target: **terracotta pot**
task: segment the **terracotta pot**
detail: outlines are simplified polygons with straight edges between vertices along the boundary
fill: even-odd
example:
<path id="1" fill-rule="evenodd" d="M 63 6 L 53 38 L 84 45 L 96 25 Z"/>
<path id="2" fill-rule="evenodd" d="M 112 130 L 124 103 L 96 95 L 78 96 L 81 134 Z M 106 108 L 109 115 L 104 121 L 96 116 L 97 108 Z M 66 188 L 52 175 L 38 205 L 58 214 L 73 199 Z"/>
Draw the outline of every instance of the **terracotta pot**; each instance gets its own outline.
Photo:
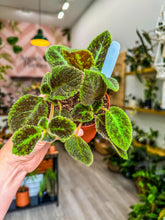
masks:
<path id="1" fill-rule="evenodd" d="M 50 146 L 49 151 L 48 149 L 48 154 L 53 154 L 56 150 L 54 145 Z"/>
<path id="2" fill-rule="evenodd" d="M 110 160 L 108 163 L 108 167 L 111 171 L 119 173 L 117 172 L 120 172 L 120 165 L 118 165 L 114 166 Z"/>
<path id="3" fill-rule="evenodd" d="M 88 143 L 95 137 L 96 133 L 96 131 L 95 124 L 91 124 L 93 125 L 83 126 L 80 128 L 84 131 L 84 135 L 80 137 L 87 143 Z M 108 95 L 106 92 L 106 96 L 108 101 L 108 109 L 110 106 L 110 100 Z"/>
<path id="4" fill-rule="evenodd" d="M 26 188 L 26 191 L 22 192 L 19 192 L 19 190 L 17 191 L 16 196 L 16 206 L 19 207 L 24 207 L 30 204 L 29 189 L 28 187 L 24 187 Z"/>

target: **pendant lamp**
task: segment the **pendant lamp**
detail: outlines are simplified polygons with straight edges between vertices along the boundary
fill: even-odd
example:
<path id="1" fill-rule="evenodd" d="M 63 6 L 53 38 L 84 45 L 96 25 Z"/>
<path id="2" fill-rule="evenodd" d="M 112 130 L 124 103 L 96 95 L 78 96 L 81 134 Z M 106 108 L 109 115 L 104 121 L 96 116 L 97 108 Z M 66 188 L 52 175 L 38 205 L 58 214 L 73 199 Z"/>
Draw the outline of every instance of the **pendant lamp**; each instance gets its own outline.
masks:
<path id="1" fill-rule="evenodd" d="M 50 43 L 47 38 L 43 35 L 43 31 L 40 29 L 38 29 L 38 33 L 32 38 L 30 42 L 32 44 L 30 45 L 39 46 L 48 46 Z M 39 1 L 39 24 L 41 27 L 41 23 L 40 10 L 40 0 Z"/>

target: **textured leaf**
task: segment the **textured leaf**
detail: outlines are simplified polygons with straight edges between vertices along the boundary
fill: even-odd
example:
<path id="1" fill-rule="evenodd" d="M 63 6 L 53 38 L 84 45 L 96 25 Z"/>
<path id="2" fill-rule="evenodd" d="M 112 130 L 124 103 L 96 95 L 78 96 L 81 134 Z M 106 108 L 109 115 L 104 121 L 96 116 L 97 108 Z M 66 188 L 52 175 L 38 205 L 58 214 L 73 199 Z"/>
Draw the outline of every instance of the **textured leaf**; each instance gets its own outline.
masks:
<path id="1" fill-rule="evenodd" d="M 41 131 L 38 127 L 30 125 L 25 125 L 25 126 L 21 128 L 17 131 L 15 133 L 13 137 L 12 138 L 13 145 L 12 152 L 17 155 L 22 156 L 29 154 L 32 152 L 36 144 L 39 140 L 41 137 Z"/>
<path id="2" fill-rule="evenodd" d="M 101 76 L 99 72 L 89 70 L 85 70 L 85 75 L 84 79 L 80 92 L 80 99 L 82 103 L 82 104 L 87 105 L 92 105 L 94 102 L 99 100 L 103 98 L 107 89 L 107 87 Z"/>
<path id="3" fill-rule="evenodd" d="M 125 151 L 128 150 L 132 140 L 132 128 L 131 123 L 128 117 L 124 111 L 117 107 L 113 107 L 115 106 L 111 107 L 106 112 L 105 120 L 106 128 L 108 135 L 111 141 L 112 142 L 119 148 Z"/>
<path id="4" fill-rule="evenodd" d="M 61 116 L 57 116 L 53 118 L 50 122 L 48 126 L 51 133 L 57 136 L 58 136 L 61 141 L 64 141 L 72 135 L 73 135 L 76 128 L 76 124 L 69 119 Z"/>
<path id="5" fill-rule="evenodd" d="M 15 45 L 17 43 L 18 39 L 18 37 L 9 37 L 6 39 L 9 44 L 11 45 Z"/>
<path id="6" fill-rule="evenodd" d="M 56 140 L 56 136 L 55 136 L 51 134 L 46 130 L 45 130 L 42 137 L 42 141 L 49 142 L 54 142 Z"/>
<path id="7" fill-rule="evenodd" d="M 104 114 L 100 114 L 96 116 L 95 122 L 95 126 L 98 133 L 100 134 L 111 143 L 114 149 L 119 155 L 121 157 L 124 159 L 128 159 L 127 153 L 126 151 L 121 149 L 117 147 L 109 137 L 106 129 L 105 120 L 105 114 L 103 113 Z"/>
<path id="8" fill-rule="evenodd" d="M 103 100 L 97 100 L 99 101 L 95 101 L 92 105 L 93 111 L 95 114 L 99 112 L 98 111 L 102 108 L 103 104 Z"/>
<path id="9" fill-rule="evenodd" d="M 10 110 L 8 120 L 9 125 L 13 133 L 14 132 L 16 131 L 20 128 L 27 124 L 28 125 L 32 125 L 37 126 L 38 123 L 41 118 L 45 116 L 46 117 L 48 113 L 48 107 L 46 103 L 43 98 L 31 95 L 26 95 L 22 97 L 14 104 L 13 104 L 11 109 Z"/>
<path id="10" fill-rule="evenodd" d="M 38 128 L 39 127 L 44 130 L 46 130 L 48 125 L 48 118 L 44 117 L 43 117 L 39 120 L 38 124 Z"/>
<path id="11" fill-rule="evenodd" d="M 54 106 L 58 105 L 58 100 L 54 99 L 54 100 L 49 97 L 46 97 L 46 101 L 53 103 Z"/>
<path id="12" fill-rule="evenodd" d="M 65 109 L 62 109 L 61 113 L 59 109 L 55 109 L 54 112 L 54 116 L 52 117 L 61 116 L 62 116 L 66 118 L 72 119 L 72 117 L 70 113 L 70 112 Z"/>
<path id="13" fill-rule="evenodd" d="M 50 81 L 51 73 L 47 72 L 43 78 L 42 77 L 41 87 L 40 88 L 41 94 L 44 94 L 49 95 L 51 92 L 51 88 L 49 84 L 50 84 Z"/>
<path id="14" fill-rule="evenodd" d="M 102 77 L 107 86 L 107 88 L 112 90 L 116 92 L 117 91 L 119 90 L 119 86 L 118 82 L 115 78 L 109 77 L 111 78 L 107 78 L 104 74 L 101 74 Z"/>
<path id="15" fill-rule="evenodd" d="M 112 41 L 110 33 L 107 31 L 106 31 L 102 33 L 95 38 L 90 44 L 87 49 L 92 53 L 94 58 L 95 64 L 96 67 L 101 71 L 103 65 L 107 52 L 108 49 Z"/>
<path id="16" fill-rule="evenodd" d="M 77 136 L 74 135 L 68 139 L 65 143 L 65 147 L 69 154 L 75 159 L 83 163 L 88 166 L 90 166 L 92 164 L 93 160 L 93 155 L 90 148 L 86 142 L 81 138 Z"/>
<path id="17" fill-rule="evenodd" d="M 85 122 L 91 121 L 93 119 L 93 115 L 92 108 L 91 106 L 85 106 L 81 104 L 77 104 L 73 109 L 71 113 L 72 117 L 73 117 L 74 121 Z"/>
<path id="18" fill-rule="evenodd" d="M 17 54 L 21 52 L 22 51 L 22 47 L 18 46 L 19 45 L 14 45 L 13 48 L 13 52 Z"/>
<path id="19" fill-rule="evenodd" d="M 83 72 L 73 67 L 69 66 L 57 66 L 52 69 L 52 75 L 50 81 L 50 85 L 53 91 L 50 96 L 51 99 L 63 100 L 73 96 L 77 93 L 80 88 L 82 81 Z"/>
<path id="20" fill-rule="evenodd" d="M 50 46 L 46 52 L 45 57 L 46 55 L 46 59 L 52 68 L 53 67 L 59 65 L 67 65 L 67 62 L 62 55 L 62 51 L 63 49 L 68 50 L 68 48 L 64 46 L 61 46 L 58 45 L 54 46 Z"/>
<path id="21" fill-rule="evenodd" d="M 89 68 L 94 65 L 94 59 L 91 52 L 87 50 L 78 50 L 70 52 L 66 50 L 63 50 L 62 52 L 63 56 L 67 61 L 69 64 L 81 70 L 87 69 L 91 69 Z"/>

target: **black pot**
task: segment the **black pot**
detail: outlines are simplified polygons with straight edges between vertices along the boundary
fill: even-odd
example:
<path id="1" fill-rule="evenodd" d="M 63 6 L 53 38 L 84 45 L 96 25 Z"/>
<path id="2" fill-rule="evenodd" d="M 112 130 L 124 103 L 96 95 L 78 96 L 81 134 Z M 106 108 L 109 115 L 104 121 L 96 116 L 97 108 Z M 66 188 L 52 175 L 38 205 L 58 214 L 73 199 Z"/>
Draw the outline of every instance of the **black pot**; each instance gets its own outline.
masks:
<path id="1" fill-rule="evenodd" d="M 37 206 L 39 202 L 38 200 L 38 196 L 34 196 L 30 197 L 30 205 L 33 206 Z"/>
<path id="2" fill-rule="evenodd" d="M 43 194 L 42 196 L 38 196 L 38 198 L 39 204 L 44 203 L 44 198 L 45 196 Z"/>
<path id="3" fill-rule="evenodd" d="M 51 200 L 52 202 L 55 201 L 55 195 L 49 195 L 50 202 Z"/>
<path id="4" fill-rule="evenodd" d="M 152 107 L 152 103 L 151 99 L 146 99 L 145 102 L 145 108 L 151 109 Z"/>
<path id="5" fill-rule="evenodd" d="M 16 208 L 16 201 L 14 200 L 13 199 L 8 210 L 9 211 L 15 210 Z"/>

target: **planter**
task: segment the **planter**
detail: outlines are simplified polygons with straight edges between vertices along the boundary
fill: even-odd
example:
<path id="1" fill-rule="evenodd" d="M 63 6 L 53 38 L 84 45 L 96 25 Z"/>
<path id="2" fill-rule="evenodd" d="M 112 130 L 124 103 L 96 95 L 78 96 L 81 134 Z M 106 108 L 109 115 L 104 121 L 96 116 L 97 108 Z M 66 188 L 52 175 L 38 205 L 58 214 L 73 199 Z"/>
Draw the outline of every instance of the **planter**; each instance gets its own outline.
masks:
<path id="1" fill-rule="evenodd" d="M 45 195 L 41 195 L 43 196 L 38 196 L 38 200 L 39 204 L 40 204 L 44 203 L 44 199 Z"/>
<path id="2" fill-rule="evenodd" d="M 54 194 L 52 195 L 49 194 L 49 198 L 51 202 L 55 201 L 55 195 Z"/>
<path id="3" fill-rule="evenodd" d="M 145 108 L 150 109 L 152 108 L 152 103 L 151 99 L 146 99 L 145 102 Z"/>
<path id="4" fill-rule="evenodd" d="M 37 206 L 39 201 L 38 200 L 38 196 L 34 196 L 30 197 L 30 205 L 33 206 Z"/>
<path id="5" fill-rule="evenodd" d="M 94 125 L 93 123 L 92 125 L 85 126 L 81 126 L 82 131 L 83 129 L 84 135 L 80 137 L 83 139 L 86 143 L 88 143 L 95 137 L 96 133 L 95 123 Z M 110 100 L 108 95 L 106 92 L 106 96 L 108 101 L 108 109 L 110 106 Z"/>
<path id="6" fill-rule="evenodd" d="M 30 204 L 29 189 L 28 187 L 24 187 L 26 188 L 26 191 L 23 192 L 19 192 L 19 190 L 17 191 L 16 196 L 16 206 L 19 207 L 24 207 L 29 205 Z"/>
<path id="7" fill-rule="evenodd" d="M 108 164 L 108 168 L 113 172 L 115 172 L 119 173 L 120 171 L 120 165 L 115 165 L 115 167 L 111 161 L 109 161 Z"/>
<path id="8" fill-rule="evenodd" d="M 50 146 L 50 147 L 48 151 L 48 154 L 52 154 L 55 153 L 56 150 L 54 145 Z"/>
<path id="9" fill-rule="evenodd" d="M 108 150 L 107 150 L 110 145 L 109 141 L 101 137 L 102 138 L 96 137 L 94 140 L 94 147 L 96 151 L 103 155 L 105 155 L 109 154 Z"/>

